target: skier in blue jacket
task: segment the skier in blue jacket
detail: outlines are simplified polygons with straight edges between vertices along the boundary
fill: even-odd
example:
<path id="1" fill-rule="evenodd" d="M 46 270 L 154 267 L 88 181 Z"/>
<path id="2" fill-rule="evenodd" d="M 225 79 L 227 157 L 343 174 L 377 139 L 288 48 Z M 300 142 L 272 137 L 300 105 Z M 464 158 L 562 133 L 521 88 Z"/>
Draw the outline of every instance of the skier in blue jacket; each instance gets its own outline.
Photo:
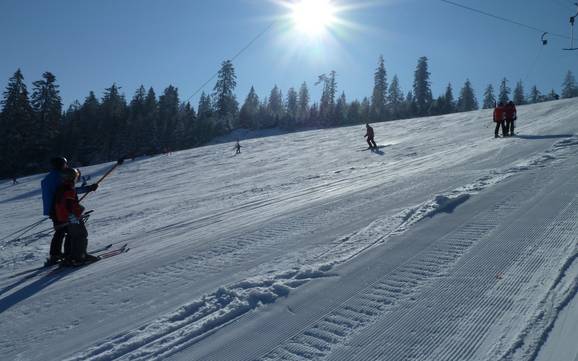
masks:
<path id="1" fill-rule="evenodd" d="M 63 259 L 62 246 L 63 241 L 66 234 L 66 227 L 60 222 L 56 218 L 54 206 L 54 202 L 56 191 L 60 186 L 62 181 L 61 172 L 67 168 L 68 168 L 68 160 L 64 157 L 56 157 L 51 159 L 52 170 L 44 178 L 41 182 L 44 215 L 49 216 L 53 222 L 54 230 L 55 231 L 51 242 L 50 255 L 47 264 L 54 264 Z M 90 185 L 76 188 L 76 192 L 79 194 L 95 191 L 98 187 L 97 183 Z"/>

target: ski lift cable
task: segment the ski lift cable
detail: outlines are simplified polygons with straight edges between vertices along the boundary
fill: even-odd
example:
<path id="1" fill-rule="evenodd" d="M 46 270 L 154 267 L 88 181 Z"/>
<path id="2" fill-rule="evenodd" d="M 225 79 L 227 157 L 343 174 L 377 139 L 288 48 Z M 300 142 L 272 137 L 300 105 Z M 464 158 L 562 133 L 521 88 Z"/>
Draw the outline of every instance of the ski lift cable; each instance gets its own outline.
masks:
<path id="1" fill-rule="evenodd" d="M 231 58 L 229 59 L 232 63 L 235 60 L 247 50 L 260 38 L 272 28 L 278 22 L 277 20 L 272 22 L 264 29 L 260 32 L 253 38 L 242 48 Z M 200 92 L 208 84 L 217 77 L 219 71 L 217 71 L 195 91 L 192 95 L 188 97 L 185 103 L 189 102 L 192 98 Z"/>
<path id="2" fill-rule="evenodd" d="M 549 35 L 559 37 L 559 38 L 570 39 L 569 36 L 552 32 L 513 20 L 481 10 L 448 0 L 439 0 L 448 4 L 468 10 L 474 12 L 490 17 L 512 24 L 532 30 L 541 33 L 547 32 Z"/>

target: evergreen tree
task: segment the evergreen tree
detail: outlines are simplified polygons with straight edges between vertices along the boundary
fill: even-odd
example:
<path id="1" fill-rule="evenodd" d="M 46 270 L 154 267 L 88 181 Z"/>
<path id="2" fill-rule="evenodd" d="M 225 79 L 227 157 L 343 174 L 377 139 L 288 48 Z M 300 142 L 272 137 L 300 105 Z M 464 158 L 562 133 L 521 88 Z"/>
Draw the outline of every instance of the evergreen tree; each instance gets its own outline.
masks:
<path id="1" fill-rule="evenodd" d="M 484 92 L 483 105 L 483 109 L 490 109 L 495 107 L 496 105 L 496 98 L 495 98 L 493 86 L 490 83 L 486 88 Z"/>
<path id="2" fill-rule="evenodd" d="M 360 119 L 361 123 L 370 123 L 371 121 L 371 104 L 368 98 L 366 97 L 365 96 L 361 103 L 359 116 L 360 114 Z"/>
<path id="3" fill-rule="evenodd" d="M 127 155 L 131 155 L 136 156 L 136 152 L 142 151 L 146 131 L 145 116 L 145 108 L 146 90 L 142 84 L 135 93 L 129 105 L 129 117 L 128 124 L 131 134 L 132 140 L 127 150 Z"/>
<path id="4" fill-rule="evenodd" d="M 458 110 L 462 112 L 467 111 L 478 110 L 478 104 L 471 83 L 469 79 L 467 79 L 463 87 L 460 92 L 460 96 L 459 97 L 457 106 Z"/>
<path id="5" fill-rule="evenodd" d="M 454 113 L 456 110 L 456 104 L 454 98 L 453 91 L 451 83 L 448 83 L 443 99 L 443 100 L 442 114 L 447 114 Z"/>
<path id="6" fill-rule="evenodd" d="M 407 95 L 405 99 L 404 110 L 406 119 L 407 118 L 412 118 L 418 115 L 418 111 L 415 99 L 413 94 L 410 90 Z"/>
<path id="7" fill-rule="evenodd" d="M 233 124 L 238 112 L 238 104 L 234 92 L 236 85 L 237 85 L 235 71 L 232 62 L 229 60 L 225 60 L 222 64 L 217 77 L 217 81 L 214 88 L 215 108 L 219 121 L 218 127 L 221 133 L 226 129 L 230 130 L 233 128 Z"/>
<path id="8" fill-rule="evenodd" d="M 398 119 L 402 117 L 403 113 L 403 108 L 404 96 L 399 84 L 398 76 L 394 75 L 388 91 L 388 97 L 387 101 L 388 101 L 389 112 L 392 119 Z"/>
<path id="9" fill-rule="evenodd" d="M 511 92 L 511 91 L 507 84 L 508 80 L 505 78 L 503 78 L 500 84 L 499 91 L 498 101 L 501 103 L 506 104 L 509 100 L 509 96 Z"/>
<path id="10" fill-rule="evenodd" d="M 160 150 L 160 144 L 158 128 L 157 128 L 159 112 L 158 111 L 158 101 L 154 89 L 150 87 L 145 98 L 144 109 L 143 139 L 140 145 L 143 152 L 150 154 L 158 153 Z"/>
<path id="11" fill-rule="evenodd" d="M 298 113 L 297 117 L 298 123 L 302 125 L 307 122 L 310 111 L 309 107 L 310 97 L 308 89 L 306 82 L 303 82 L 299 90 L 297 103 Z"/>
<path id="12" fill-rule="evenodd" d="M 361 115 L 360 117 L 361 109 L 361 105 L 359 101 L 358 100 L 354 100 L 349 104 L 347 114 L 347 123 L 350 124 L 360 124 L 361 122 Z"/>
<path id="13" fill-rule="evenodd" d="M 103 127 L 102 125 L 101 106 L 93 91 L 90 91 L 88 96 L 85 98 L 84 103 L 80 106 L 78 119 L 79 135 L 79 142 L 75 152 L 71 153 L 71 155 L 75 155 L 76 159 L 83 165 L 88 165 L 97 160 L 99 160 L 99 155 L 102 142 L 102 139 L 99 139 L 99 135 Z M 69 118 L 74 117 L 69 112 L 68 117 Z"/>
<path id="14" fill-rule="evenodd" d="M 525 97 L 523 85 L 522 81 L 521 80 L 517 82 L 517 83 L 513 93 L 513 101 L 515 105 L 521 105 L 525 104 Z"/>
<path id="15" fill-rule="evenodd" d="M 200 120 L 205 120 L 210 119 L 213 115 L 213 108 L 212 103 L 210 97 L 203 92 L 202 93 L 199 100 L 198 109 L 198 116 Z"/>
<path id="16" fill-rule="evenodd" d="M 562 98 L 570 98 L 578 96 L 578 87 L 576 83 L 576 79 L 571 71 L 567 71 L 564 81 L 562 85 L 562 90 L 561 94 Z"/>
<path id="17" fill-rule="evenodd" d="M 163 95 L 159 96 L 158 111 L 158 121 L 157 132 L 159 133 L 160 143 L 162 150 L 170 150 L 175 148 L 176 144 L 176 136 L 175 131 L 178 120 L 179 106 L 178 89 L 170 85 L 164 90 Z M 181 127 L 181 131 L 185 130 Z"/>
<path id="18" fill-rule="evenodd" d="M 384 58 L 380 55 L 378 62 L 378 67 L 374 74 L 374 86 L 371 101 L 372 99 L 371 107 L 372 117 L 373 121 L 380 121 L 387 120 L 386 112 L 387 100 L 387 93 L 388 89 L 387 80 L 387 75 L 384 63 Z"/>
<path id="19" fill-rule="evenodd" d="M 242 107 L 241 107 L 239 119 L 240 119 L 240 127 L 245 128 L 251 129 L 255 129 L 259 127 L 258 121 L 257 117 L 259 109 L 259 100 L 258 96 L 255 91 L 252 85 L 251 88 Z"/>
<path id="20" fill-rule="evenodd" d="M 347 110 L 348 110 L 346 97 L 344 92 L 343 91 L 341 95 L 338 99 L 335 108 L 335 124 L 338 125 L 345 125 L 347 122 Z"/>
<path id="21" fill-rule="evenodd" d="M 273 89 L 272 89 L 270 93 L 268 106 L 268 110 L 272 118 L 278 120 L 282 117 L 284 112 L 283 99 L 282 94 L 280 89 L 275 85 Z M 277 123 L 277 121 L 274 122 Z"/>
<path id="22" fill-rule="evenodd" d="M 321 122 L 325 125 L 334 125 L 335 121 L 333 115 L 334 115 L 335 101 L 337 89 L 336 75 L 336 71 L 331 71 L 328 76 L 324 74 L 319 77 L 317 84 L 323 83 L 323 89 L 320 102 L 319 109 L 320 117 Z"/>
<path id="23" fill-rule="evenodd" d="M 529 102 L 533 104 L 540 102 L 542 96 L 540 92 L 537 88 L 538 87 L 534 85 L 531 90 L 530 93 L 529 98 Z"/>
<path id="24" fill-rule="evenodd" d="M 214 111 L 210 96 L 207 95 L 203 92 L 200 97 L 199 102 L 197 109 L 197 117 L 198 119 L 197 132 L 199 139 L 199 143 L 206 142 L 214 136 L 216 131 L 215 126 L 215 122 L 213 121 L 214 115 Z"/>
<path id="25" fill-rule="evenodd" d="M 423 116 L 427 114 L 432 102 L 432 97 L 430 80 L 430 73 L 428 70 L 428 57 L 420 57 L 414 74 L 413 92 L 414 100 L 418 116 Z"/>
<path id="26" fill-rule="evenodd" d="M 285 122 L 284 127 L 288 129 L 294 129 L 297 123 L 298 109 L 298 94 L 292 86 L 288 91 L 287 95 L 286 106 L 286 118 L 287 118 Z"/>
<path id="27" fill-rule="evenodd" d="M 2 141 L 0 147 L 0 151 L 5 161 L 0 163 L 0 176 L 13 176 L 19 173 L 31 171 L 35 170 L 42 166 L 42 161 L 44 157 L 42 144 L 39 141 L 40 135 L 35 123 L 33 110 L 29 100 L 28 93 L 21 70 L 19 68 L 9 80 L 2 102 L 2 112 L 0 126 L 0 132 L 2 135 Z M 26 169 L 29 164 L 32 166 L 28 169 Z"/>
<path id="28" fill-rule="evenodd" d="M 45 72 L 43 75 L 43 80 L 38 80 L 33 83 L 34 88 L 32 93 L 31 102 L 33 109 L 36 113 L 38 121 L 37 124 L 46 136 L 46 139 L 49 143 L 55 135 L 59 127 L 62 114 L 62 101 L 58 91 L 59 86 L 55 84 L 55 76 L 49 72 Z"/>
<path id="29" fill-rule="evenodd" d="M 100 139 L 103 146 L 102 151 L 98 160 L 107 160 L 116 159 L 122 155 L 121 153 L 126 144 L 126 138 L 124 138 L 127 132 L 127 105 L 124 96 L 120 93 L 120 89 L 114 82 L 111 87 L 105 89 L 101 107 L 102 111 L 102 120 L 99 132 Z"/>

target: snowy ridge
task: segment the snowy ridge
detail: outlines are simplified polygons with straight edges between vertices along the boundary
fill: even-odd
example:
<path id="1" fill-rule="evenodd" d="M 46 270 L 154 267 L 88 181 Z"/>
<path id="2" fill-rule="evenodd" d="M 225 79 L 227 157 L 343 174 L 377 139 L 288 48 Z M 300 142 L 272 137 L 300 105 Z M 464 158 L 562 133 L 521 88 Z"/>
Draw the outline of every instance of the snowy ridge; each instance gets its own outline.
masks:
<path id="1" fill-rule="evenodd" d="M 294 270 L 281 274 L 271 275 L 267 277 L 250 279 L 220 288 L 215 292 L 184 305 L 174 312 L 137 329 L 120 334 L 99 344 L 80 354 L 66 359 L 67 361 L 80 360 L 110 360 L 114 359 L 131 360 L 147 360 L 166 357 L 188 347 L 217 329 L 224 326 L 231 321 L 263 305 L 272 303 L 280 297 L 287 297 L 291 290 L 316 278 L 327 277 L 331 266 L 321 266 L 316 269 Z"/>

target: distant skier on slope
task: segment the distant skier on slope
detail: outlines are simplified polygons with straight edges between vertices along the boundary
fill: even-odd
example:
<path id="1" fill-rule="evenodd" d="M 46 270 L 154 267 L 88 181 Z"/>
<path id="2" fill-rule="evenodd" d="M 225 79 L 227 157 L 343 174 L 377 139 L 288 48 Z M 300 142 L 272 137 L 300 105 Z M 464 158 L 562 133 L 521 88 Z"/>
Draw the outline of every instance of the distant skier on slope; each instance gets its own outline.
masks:
<path id="1" fill-rule="evenodd" d="M 241 152 L 241 146 L 238 138 L 234 147 L 235 151 L 236 149 L 235 155 L 240 154 Z"/>
<path id="2" fill-rule="evenodd" d="M 88 233 L 84 224 L 82 217 L 84 210 L 84 206 L 80 205 L 75 187 L 76 182 L 80 176 L 80 172 L 73 168 L 66 168 L 60 172 L 61 178 L 61 183 L 57 189 L 54 198 L 54 215 L 57 222 L 65 229 L 66 237 L 64 247 L 64 265 L 79 266 L 86 262 L 95 261 L 99 258 L 86 253 Z"/>
<path id="3" fill-rule="evenodd" d="M 367 138 L 367 142 L 369 146 L 370 149 L 375 148 L 373 149 L 377 149 L 377 145 L 374 140 L 374 131 L 372 127 L 367 123 L 366 126 L 366 133 L 364 137 L 365 138 Z"/>
<path id="4" fill-rule="evenodd" d="M 68 168 L 68 162 L 66 158 L 62 157 L 56 157 L 51 159 L 51 165 L 52 169 L 47 176 L 45 176 L 41 183 L 44 215 L 49 216 L 53 222 L 54 230 L 54 234 L 51 243 L 49 257 L 47 261 L 47 265 L 54 264 L 60 261 L 64 258 L 62 251 L 62 246 L 64 238 L 66 234 L 66 227 L 63 227 L 63 223 L 58 221 L 56 217 L 54 205 L 56 191 L 60 186 L 62 182 L 61 173 Z M 98 184 L 93 184 L 88 186 L 78 188 L 76 191 L 79 194 L 94 191 L 98 188 Z"/>
<path id="5" fill-rule="evenodd" d="M 500 102 L 494 110 L 493 115 L 493 120 L 496 124 L 495 131 L 495 138 L 499 137 L 498 133 L 501 126 L 502 132 L 502 136 L 506 136 L 506 131 L 504 122 L 505 116 L 505 108 L 503 102 Z"/>
<path id="6" fill-rule="evenodd" d="M 514 132 L 514 123 L 516 119 L 517 121 L 517 111 L 515 105 L 512 101 L 509 101 L 505 107 L 505 120 L 506 136 L 511 136 L 515 135 Z"/>

